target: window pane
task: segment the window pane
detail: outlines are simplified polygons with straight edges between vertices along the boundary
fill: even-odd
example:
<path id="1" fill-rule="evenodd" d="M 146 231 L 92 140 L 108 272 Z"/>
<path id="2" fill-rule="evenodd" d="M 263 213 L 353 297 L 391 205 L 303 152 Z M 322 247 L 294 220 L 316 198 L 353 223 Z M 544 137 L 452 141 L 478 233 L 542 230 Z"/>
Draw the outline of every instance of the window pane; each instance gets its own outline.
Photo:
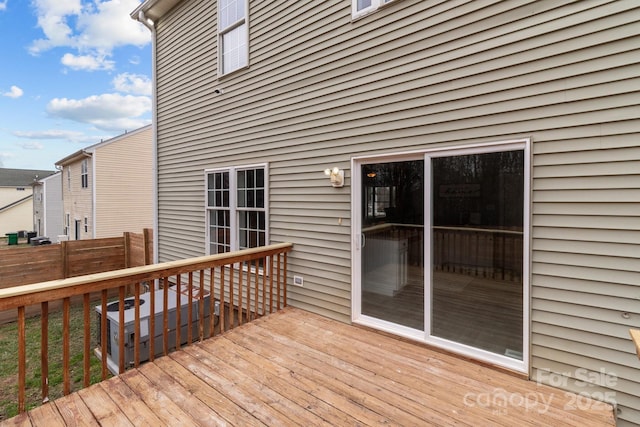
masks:
<path id="1" fill-rule="evenodd" d="M 264 188 L 264 169 L 257 169 L 255 170 L 256 180 L 256 187 L 260 188 Z"/>
<path id="2" fill-rule="evenodd" d="M 223 73 L 227 73 L 247 65 L 248 61 L 247 54 L 247 27 L 245 23 L 222 35 L 222 51 Z"/>
<path id="3" fill-rule="evenodd" d="M 222 30 L 243 18 L 245 14 L 244 9 L 245 4 L 244 0 L 220 0 L 219 12 L 220 14 L 220 25 Z"/>
<path id="4" fill-rule="evenodd" d="M 238 189 L 242 189 L 246 188 L 246 171 L 242 170 L 244 171 L 238 171 L 237 174 L 237 183 Z"/>
<path id="5" fill-rule="evenodd" d="M 372 3 L 372 0 L 357 0 L 357 10 L 360 11 L 366 8 L 371 7 Z"/>
<path id="6" fill-rule="evenodd" d="M 210 236 L 210 253 L 212 254 L 228 252 L 231 250 L 231 231 L 229 226 L 230 222 L 230 212 L 223 210 L 212 210 L 209 214 L 209 218 L 210 226 L 209 230 Z"/>
<path id="7" fill-rule="evenodd" d="M 224 190 L 222 196 L 222 205 L 220 206 L 229 207 L 230 205 L 229 196 L 229 192 L 228 190 Z"/>
<path id="8" fill-rule="evenodd" d="M 247 207 L 255 207 L 255 194 L 253 190 L 248 190 L 246 194 L 247 196 Z"/>
<path id="9" fill-rule="evenodd" d="M 256 207 L 264 208 L 265 207 L 264 198 L 264 190 L 260 189 L 256 191 Z"/>

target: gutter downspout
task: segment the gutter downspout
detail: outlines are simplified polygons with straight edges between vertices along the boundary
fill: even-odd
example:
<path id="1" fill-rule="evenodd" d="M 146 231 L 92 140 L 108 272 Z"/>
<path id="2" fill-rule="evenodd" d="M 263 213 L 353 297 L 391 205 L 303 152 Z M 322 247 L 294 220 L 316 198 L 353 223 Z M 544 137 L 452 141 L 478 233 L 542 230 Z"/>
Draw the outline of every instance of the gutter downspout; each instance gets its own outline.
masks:
<path id="1" fill-rule="evenodd" d="M 158 216 L 159 212 L 158 193 L 158 160 L 157 137 L 157 79 L 156 50 L 156 32 L 155 23 L 151 19 L 147 18 L 143 10 L 140 10 L 136 18 L 134 18 L 150 30 L 152 39 L 152 153 L 153 157 L 152 164 L 152 172 L 153 176 L 152 183 L 154 197 L 153 202 L 153 261 L 155 265 L 159 262 L 159 243 Z"/>

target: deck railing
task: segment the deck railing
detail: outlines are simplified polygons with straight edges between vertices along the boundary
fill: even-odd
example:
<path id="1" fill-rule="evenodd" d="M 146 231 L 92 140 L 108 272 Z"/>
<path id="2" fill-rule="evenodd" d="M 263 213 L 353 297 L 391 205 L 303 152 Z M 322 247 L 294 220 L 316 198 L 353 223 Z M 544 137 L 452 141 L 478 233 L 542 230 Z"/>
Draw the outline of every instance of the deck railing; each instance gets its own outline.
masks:
<path id="1" fill-rule="evenodd" d="M 0 310 L 17 309 L 18 371 L 18 412 L 25 412 L 26 357 L 25 308 L 32 305 L 41 305 L 41 385 L 43 402 L 49 400 L 49 303 L 62 300 L 62 361 L 63 391 L 65 395 L 71 393 L 70 368 L 70 301 L 73 296 L 82 296 L 84 324 L 83 343 L 83 387 L 90 386 L 90 360 L 92 356 L 91 342 L 92 332 L 97 332 L 99 345 L 94 354 L 100 355 L 102 380 L 106 379 L 110 370 L 121 373 L 129 366 L 137 367 L 144 359 L 153 360 L 157 354 L 165 355 L 172 350 L 219 333 L 285 307 L 287 299 L 287 255 L 293 247 L 289 242 L 235 252 L 169 262 L 9 288 L 0 290 Z M 108 310 L 113 303 L 108 296 L 110 291 L 117 290 L 117 314 Z M 92 307 L 98 318 L 96 331 L 91 331 Z M 99 305 L 91 301 L 91 294 L 100 294 Z M 141 314 L 143 304 L 150 304 L 143 310 L 150 315 L 145 319 Z M 117 333 L 113 331 L 112 322 L 117 325 Z M 118 360 L 111 360 L 109 355 L 116 355 Z M 171 308 L 170 299 L 176 307 Z M 143 341 L 146 332 L 148 339 Z"/>

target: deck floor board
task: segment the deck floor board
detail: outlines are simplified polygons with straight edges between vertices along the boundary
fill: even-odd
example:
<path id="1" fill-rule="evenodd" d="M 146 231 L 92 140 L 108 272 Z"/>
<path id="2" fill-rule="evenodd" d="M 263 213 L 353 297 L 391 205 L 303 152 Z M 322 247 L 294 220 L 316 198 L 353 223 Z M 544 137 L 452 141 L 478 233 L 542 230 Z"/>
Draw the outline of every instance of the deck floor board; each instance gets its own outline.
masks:
<path id="1" fill-rule="evenodd" d="M 437 426 L 512 425 L 614 426 L 615 422 L 611 406 L 595 401 L 578 409 L 570 406 L 576 395 L 530 381 L 512 374 L 371 330 L 347 325 L 294 308 L 287 309 L 256 320 L 219 336 L 187 347 L 120 375 L 1 423 L 5 425 L 49 426 L 54 425 L 208 425 L 267 426 L 309 425 L 343 426 L 366 425 L 432 425 Z"/>

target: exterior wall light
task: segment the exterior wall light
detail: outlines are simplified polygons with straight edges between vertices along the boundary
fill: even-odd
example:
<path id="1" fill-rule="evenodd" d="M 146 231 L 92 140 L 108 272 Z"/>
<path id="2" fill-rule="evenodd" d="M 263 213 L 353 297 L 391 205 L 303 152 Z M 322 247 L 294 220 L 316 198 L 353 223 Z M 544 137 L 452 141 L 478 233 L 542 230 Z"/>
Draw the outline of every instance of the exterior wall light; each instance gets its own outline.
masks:
<path id="1" fill-rule="evenodd" d="M 325 175 L 330 177 L 330 181 L 332 186 L 335 187 L 343 187 L 344 185 L 344 170 L 342 170 L 337 167 L 333 167 L 332 169 L 325 169 Z"/>

